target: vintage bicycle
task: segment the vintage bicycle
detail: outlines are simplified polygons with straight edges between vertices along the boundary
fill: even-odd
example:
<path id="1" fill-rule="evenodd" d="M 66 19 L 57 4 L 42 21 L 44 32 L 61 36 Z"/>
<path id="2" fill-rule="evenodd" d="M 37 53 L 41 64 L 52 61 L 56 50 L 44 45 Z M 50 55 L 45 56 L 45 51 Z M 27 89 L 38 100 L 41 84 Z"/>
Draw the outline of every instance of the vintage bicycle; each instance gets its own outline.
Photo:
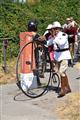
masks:
<path id="1" fill-rule="evenodd" d="M 51 86 L 52 86 L 56 89 L 54 90 L 58 90 L 60 83 L 60 79 L 58 73 L 57 74 L 54 70 L 53 72 L 52 65 L 49 54 L 48 50 L 46 51 L 45 49 L 48 47 L 44 44 L 42 44 L 44 43 L 38 40 L 32 40 L 32 41 L 24 45 L 20 51 L 18 55 L 16 66 L 16 71 L 17 85 L 22 91 L 23 93 L 29 97 L 34 98 L 40 97 L 42 95 L 47 91 L 50 89 L 47 89 Z M 31 43 L 32 47 L 32 49 L 34 45 L 34 50 L 33 48 L 31 54 L 33 57 L 33 51 L 35 52 L 36 66 L 36 70 L 32 72 L 35 74 L 37 74 L 37 83 L 38 83 L 38 78 L 40 82 L 40 84 L 38 84 L 37 85 L 35 88 L 28 88 L 25 83 L 23 83 L 26 88 L 25 91 L 21 85 L 21 81 L 22 83 L 20 76 L 21 72 L 20 74 L 20 67 L 21 65 L 20 58 L 23 53 L 25 48 L 27 48 Z M 32 66 L 33 62 L 33 60 L 31 60 L 31 63 L 30 63 L 27 61 L 26 60 L 26 64 L 29 64 Z M 43 72 L 43 76 L 41 76 L 41 72 Z M 34 51 L 36 50 L 37 52 Z M 26 80 L 27 82 L 27 79 Z"/>

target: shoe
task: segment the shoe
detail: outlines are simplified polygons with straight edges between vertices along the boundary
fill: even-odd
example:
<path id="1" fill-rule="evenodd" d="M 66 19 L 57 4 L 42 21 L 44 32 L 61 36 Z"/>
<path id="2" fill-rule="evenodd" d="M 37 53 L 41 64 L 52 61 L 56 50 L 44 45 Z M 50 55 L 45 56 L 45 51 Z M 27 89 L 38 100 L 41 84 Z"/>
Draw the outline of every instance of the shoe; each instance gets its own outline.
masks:
<path id="1" fill-rule="evenodd" d="M 68 81 L 68 77 L 66 75 L 65 80 L 65 93 L 67 94 L 71 92 L 71 89 Z"/>
<path id="2" fill-rule="evenodd" d="M 62 90 L 61 90 L 58 95 L 58 98 L 65 96 L 65 92 Z"/>
<path id="3" fill-rule="evenodd" d="M 67 94 L 71 92 L 71 89 L 66 89 L 65 87 L 65 93 Z"/>

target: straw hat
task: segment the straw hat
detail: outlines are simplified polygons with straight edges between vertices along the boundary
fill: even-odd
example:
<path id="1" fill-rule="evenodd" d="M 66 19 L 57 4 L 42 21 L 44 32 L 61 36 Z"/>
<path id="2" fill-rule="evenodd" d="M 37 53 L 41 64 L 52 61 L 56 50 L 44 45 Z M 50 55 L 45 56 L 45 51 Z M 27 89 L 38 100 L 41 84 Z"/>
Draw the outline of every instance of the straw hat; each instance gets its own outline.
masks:
<path id="1" fill-rule="evenodd" d="M 70 21 L 71 19 L 72 18 L 67 18 L 66 21 Z"/>
<path id="2" fill-rule="evenodd" d="M 53 25 L 51 24 L 49 24 L 46 29 L 48 30 L 53 28 Z"/>
<path id="3" fill-rule="evenodd" d="M 54 22 L 53 23 L 53 27 L 51 28 L 62 28 L 61 24 L 57 21 L 56 21 Z"/>

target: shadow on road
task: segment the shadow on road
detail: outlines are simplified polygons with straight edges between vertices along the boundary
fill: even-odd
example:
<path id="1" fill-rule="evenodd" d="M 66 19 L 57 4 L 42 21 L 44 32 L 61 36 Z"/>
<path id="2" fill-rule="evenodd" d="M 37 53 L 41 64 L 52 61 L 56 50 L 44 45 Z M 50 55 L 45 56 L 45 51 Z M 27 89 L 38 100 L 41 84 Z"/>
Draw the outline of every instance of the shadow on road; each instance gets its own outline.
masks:
<path id="1" fill-rule="evenodd" d="M 13 99 L 16 101 L 27 101 L 35 99 L 36 98 L 31 98 L 26 95 L 21 91 L 19 91 L 14 97 Z M 59 93 L 60 89 L 61 88 L 59 88 L 52 86 L 49 85 L 47 89 L 43 95 L 42 96 L 46 95 L 48 92 L 53 91 L 56 93 Z M 40 97 L 41 97 L 41 96 L 40 95 Z"/>

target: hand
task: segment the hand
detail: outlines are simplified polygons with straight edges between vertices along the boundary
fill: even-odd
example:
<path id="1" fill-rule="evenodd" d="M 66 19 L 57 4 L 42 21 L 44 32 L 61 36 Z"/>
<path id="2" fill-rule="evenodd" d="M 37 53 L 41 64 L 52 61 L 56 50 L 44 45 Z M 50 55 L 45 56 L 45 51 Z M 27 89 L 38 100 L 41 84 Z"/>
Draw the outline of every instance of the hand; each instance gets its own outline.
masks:
<path id="1" fill-rule="evenodd" d="M 40 36 L 38 39 L 38 40 L 43 41 L 45 40 L 45 36 Z"/>

